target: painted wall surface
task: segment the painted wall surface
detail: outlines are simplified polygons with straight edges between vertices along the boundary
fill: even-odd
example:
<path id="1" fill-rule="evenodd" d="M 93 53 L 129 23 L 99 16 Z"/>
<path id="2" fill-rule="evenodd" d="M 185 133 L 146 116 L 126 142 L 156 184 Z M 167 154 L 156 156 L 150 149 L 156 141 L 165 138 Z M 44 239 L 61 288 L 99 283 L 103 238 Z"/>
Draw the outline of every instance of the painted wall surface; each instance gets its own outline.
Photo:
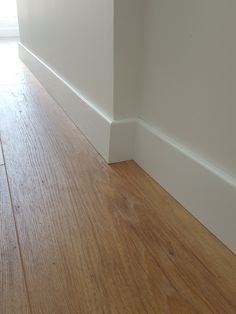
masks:
<path id="1" fill-rule="evenodd" d="M 115 0 L 114 3 L 114 117 L 116 120 L 136 117 L 138 108 L 142 95 L 142 78 L 144 44 L 144 15 L 146 4 L 146 2 L 142 0 Z"/>
<path id="2" fill-rule="evenodd" d="M 110 117 L 113 117 L 113 1 L 107 0 L 72 0 L 68 1 L 62 0 L 18 0 L 19 21 L 20 27 L 21 42 L 74 87 L 85 98 L 92 104 L 94 104 L 104 113 Z"/>
<path id="3" fill-rule="evenodd" d="M 224 1 L 220 0 L 146 0 L 147 9 L 146 16 L 144 70 L 144 98 L 140 108 L 139 116 L 147 123 L 157 128 L 178 142 L 215 165 L 232 176 L 236 176 L 236 42 L 235 38 L 236 20 L 236 2 L 231 0 Z"/>

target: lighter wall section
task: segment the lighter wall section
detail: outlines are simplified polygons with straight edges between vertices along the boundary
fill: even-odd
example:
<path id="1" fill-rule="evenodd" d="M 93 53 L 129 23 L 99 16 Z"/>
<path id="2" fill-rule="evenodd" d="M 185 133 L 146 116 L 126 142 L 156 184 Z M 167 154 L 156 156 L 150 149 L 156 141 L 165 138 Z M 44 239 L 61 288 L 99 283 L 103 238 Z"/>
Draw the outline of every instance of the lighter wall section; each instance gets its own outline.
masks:
<path id="1" fill-rule="evenodd" d="M 18 0 L 19 19 L 20 27 L 21 43 L 38 56 L 49 66 L 54 70 L 81 94 L 90 103 L 96 106 L 109 117 L 113 117 L 113 7 L 113 1 L 107 0 L 72 0 L 68 1 L 62 0 Z"/>

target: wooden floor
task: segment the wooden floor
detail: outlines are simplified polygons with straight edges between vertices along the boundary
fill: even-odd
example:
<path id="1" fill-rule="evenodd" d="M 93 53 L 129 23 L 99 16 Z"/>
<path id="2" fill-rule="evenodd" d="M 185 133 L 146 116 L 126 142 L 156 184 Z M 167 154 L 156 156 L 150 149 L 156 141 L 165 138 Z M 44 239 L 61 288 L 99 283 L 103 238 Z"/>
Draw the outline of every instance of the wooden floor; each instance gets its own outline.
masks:
<path id="1" fill-rule="evenodd" d="M 153 313 L 236 313 L 236 256 L 226 248 L 142 170 L 132 161 L 109 166 L 105 162 L 26 68 L 17 60 L 17 46 L 15 41 L 0 41 L 0 126 L 3 157 L 0 153 L 0 241 L 0 314 L 24 314 L 31 313 L 48 314 Z"/>

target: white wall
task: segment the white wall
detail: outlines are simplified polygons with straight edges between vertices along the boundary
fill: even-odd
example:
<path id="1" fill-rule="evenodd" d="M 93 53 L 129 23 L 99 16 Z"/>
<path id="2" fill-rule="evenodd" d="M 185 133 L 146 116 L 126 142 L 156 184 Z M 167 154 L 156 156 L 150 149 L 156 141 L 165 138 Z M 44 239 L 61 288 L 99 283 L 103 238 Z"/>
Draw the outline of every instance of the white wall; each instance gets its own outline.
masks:
<path id="1" fill-rule="evenodd" d="M 114 3 L 114 118 L 117 120 L 136 117 L 138 113 L 137 111 L 139 107 L 138 105 L 142 96 L 142 79 L 144 43 L 144 15 L 146 3 L 142 0 L 115 0 Z"/>
<path id="2" fill-rule="evenodd" d="M 204 158 L 229 174 L 236 177 L 236 50 L 235 32 L 236 28 L 236 2 L 231 0 L 224 1 L 220 0 L 146 0 L 147 8 L 145 39 L 144 80 L 145 84 L 144 97 L 139 116 L 149 124 L 160 130 L 186 147 L 196 154 Z"/>
<path id="3" fill-rule="evenodd" d="M 113 116 L 113 11 L 113 2 L 109 0 L 72 0 L 68 1 L 62 0 L 18 0 L 19 21 L 20 27 L 21 43 L 29 49 L 39 57 L 49 66 L 68 82 L 90 103 L 97 106 L 103 113 L 110 117 Z"/>

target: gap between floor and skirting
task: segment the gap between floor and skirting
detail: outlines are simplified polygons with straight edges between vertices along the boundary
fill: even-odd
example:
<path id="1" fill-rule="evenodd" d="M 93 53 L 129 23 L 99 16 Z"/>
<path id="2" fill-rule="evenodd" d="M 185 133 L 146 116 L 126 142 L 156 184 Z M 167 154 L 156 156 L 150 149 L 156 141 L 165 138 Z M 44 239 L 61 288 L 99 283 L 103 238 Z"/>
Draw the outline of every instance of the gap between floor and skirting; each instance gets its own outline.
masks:
<path id="1" fill-rule="evenodd" d="M 54 71 L 38 57 L 23 45 L 19 44 L 20 57 L 69 116 L 80 129 L 106 161 L 110 163 L 133 159 L 186 208 L 205 226 L 232 250 L 236 253 L 236 230 L 235 226 L 236 216 L 236 180 L 199 156 L 196 155 L 166 135 L 139 119 L 131 119 L 115 121 L 102 112 L 94 105 L 90 103 L 74 88 Z"/>

